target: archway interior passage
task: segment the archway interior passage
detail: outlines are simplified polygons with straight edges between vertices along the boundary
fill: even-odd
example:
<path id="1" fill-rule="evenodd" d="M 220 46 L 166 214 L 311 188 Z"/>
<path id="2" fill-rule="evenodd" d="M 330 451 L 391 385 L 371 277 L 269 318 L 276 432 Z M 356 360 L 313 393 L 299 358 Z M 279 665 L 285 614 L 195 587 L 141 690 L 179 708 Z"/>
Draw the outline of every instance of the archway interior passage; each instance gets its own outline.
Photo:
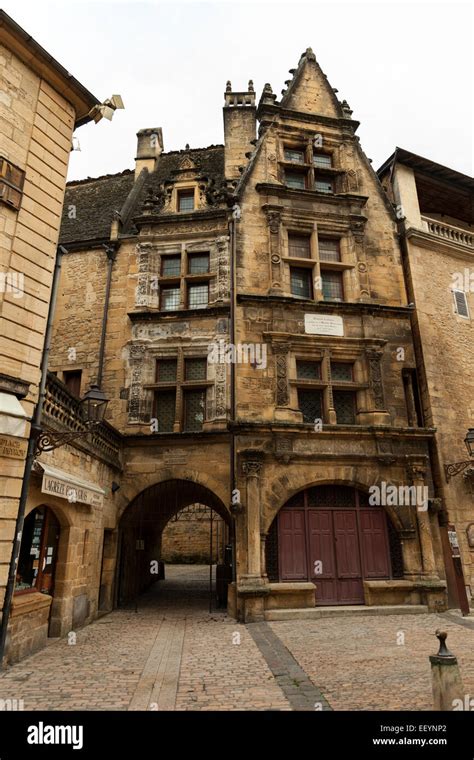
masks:
<path id="1" fill-rule="evenodd" d="M 281 509 L 270 528 L 266 548 L 267 570 L 270 579 L 284 582 L 297 581 L 312 581 L 316 586 L 316 603 L 320 605 L 359 604 L 364 602 L 363 579 L 386 579 L 402 576 L 401 549 L 397 534 L 382 507 L 369 505 L 367 493 L 347 486 L 329 485 L 310 488 L 295 494 Z"/>
<path id="2" fill-rule="evenodd" d="M 207 507 L 222 518 L 227 528 L 226 535 L 221 536 L 221 540 L 229 541 L 229 515 L 220 499 L 211 491 L 205 487 L 191 481 L 174 479 L 151 486 L 130 503 L 124 513 L 120 522 L 118 569 L 118 577 L 116 601 L 119 606 L 127 604 L 134 600 L 157 580 L 157 575 L 151 572 L 151 567 L 162 559 L 162 547 L 163 531 L 174 517 L 192 505 L 201 505 Z M 196 523 L 191 521 L 187 523 L 191 532 Z"/>

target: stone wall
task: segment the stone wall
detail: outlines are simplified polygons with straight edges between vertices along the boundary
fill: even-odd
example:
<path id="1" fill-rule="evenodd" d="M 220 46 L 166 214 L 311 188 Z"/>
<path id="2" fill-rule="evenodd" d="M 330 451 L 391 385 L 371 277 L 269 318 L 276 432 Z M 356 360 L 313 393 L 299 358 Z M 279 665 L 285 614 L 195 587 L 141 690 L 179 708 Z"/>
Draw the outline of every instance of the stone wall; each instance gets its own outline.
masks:
<path id="1" fill-rule="evenodd" d="M 209 563 L 211 548 L 210 537 L 211 523 L 208 509 L 204 516 L 198 505 L 185 510 L 186 514 L 178 513 L 178 519 L 170 521 L 163 532 L 162 540 L 161 557 L 164 562 L 171 563 L 181 563 L 204 564 Z M 212 554 L 213 562 L 223 562 L 225 537 L 223 520 L 214 513 L 212 521 Z"/>

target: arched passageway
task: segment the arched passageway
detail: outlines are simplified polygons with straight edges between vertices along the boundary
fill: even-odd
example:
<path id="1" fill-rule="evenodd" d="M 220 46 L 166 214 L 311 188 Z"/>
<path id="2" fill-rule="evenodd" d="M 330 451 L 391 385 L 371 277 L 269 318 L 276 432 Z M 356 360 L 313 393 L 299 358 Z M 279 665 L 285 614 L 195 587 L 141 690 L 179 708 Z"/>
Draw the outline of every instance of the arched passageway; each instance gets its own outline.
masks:
<path id="1" fill-rule="evenodd" d="M 266 541 L 266 565 L 269 578 L 275 581 L 312 581 L 316 586 L 316 603 L 320 605 L 364 604 L 363 580 L 389 579 L 402 576 L 401 546 L 396 532 L 382 507 L 369 505 L 368 495 L 362 491 L 351 487 L 338 485 L 324 485 L 306 489 L 295 494 L 280 510 L 272 524 Z"/>
<path id="2" fill-rule="evenodd" d="M 153 587 L 153 597 L 158 604 L 165 593 L 168 604 L 170 595 L 183 605 L 199 602 L 204 608 L 210 600 L 212 607 L 222 603 L 222 579 L 230 580 L 229 554 L 224 550 L 229 543 L 229 514 L 220 500 L 210 489 L 190 481 L 173 479 L 151 486 L 138 495 L 127 507 L 120 521 L 118 563 L 115 605 L 124 606 L 137 601 L 140 594 Z M 163 542 L 163 535 L 168 525 L 167 535 L 172 526 L 179 523 L 179 531 L 174 526 L 174 534 L 178 533 L 182 553 L 176 565 L 170 553 L 170 541 Z M 192 547 L 196 545 L 197 534 L 199 534 L 199 551 L 193 555 Z M 189 553 L 185 553 L 182 546 L 189 543 Z M 207 542 L 203 534 L 207 530 Z"/>

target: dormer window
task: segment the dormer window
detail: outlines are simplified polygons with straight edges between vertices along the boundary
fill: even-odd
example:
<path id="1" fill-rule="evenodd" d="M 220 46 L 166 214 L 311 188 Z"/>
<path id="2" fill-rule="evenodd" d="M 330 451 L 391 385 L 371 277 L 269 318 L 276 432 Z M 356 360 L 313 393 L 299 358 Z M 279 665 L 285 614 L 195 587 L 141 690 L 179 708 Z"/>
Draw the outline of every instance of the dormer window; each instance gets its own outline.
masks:
<path id="1" fill-rule="evenodd" d="M 186 212 L 193 211 L 195 207 L 194 202 L 194 191 L 195 190 L 191 189 L 178 190 L 178 212 Z"/>

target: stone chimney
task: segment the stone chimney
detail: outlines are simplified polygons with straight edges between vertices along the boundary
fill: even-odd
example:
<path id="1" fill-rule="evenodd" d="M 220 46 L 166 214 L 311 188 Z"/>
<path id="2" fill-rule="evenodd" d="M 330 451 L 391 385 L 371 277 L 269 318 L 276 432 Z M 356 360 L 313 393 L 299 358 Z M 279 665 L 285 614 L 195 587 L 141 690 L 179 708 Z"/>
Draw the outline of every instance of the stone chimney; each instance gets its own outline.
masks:
<path id="1" fill-rule="evenodd" d="M 135 167 L 135 181 L 145 166 L 151 174 L 156 168 L 158 159 L 163 151 L 163 141 L 162 128 L 150 128 L 140 130 L 137 134 L 137 153 Z"/>
<path id="2" fill-rule="evenodd" d="M 239 178 L 241 173 L 238 167 L 244 167 L 249 162 L 245 154 L 255 149 L 251 142 L 256 136 L 256 115 L 255 94 L 252 80 L 250 79 L 247 92 L 234 92 L 228 80 L 225 95 L 225 104 L 223 109 L 224 123 L 225 157 L 225 179 L 232 179 Z"/>

